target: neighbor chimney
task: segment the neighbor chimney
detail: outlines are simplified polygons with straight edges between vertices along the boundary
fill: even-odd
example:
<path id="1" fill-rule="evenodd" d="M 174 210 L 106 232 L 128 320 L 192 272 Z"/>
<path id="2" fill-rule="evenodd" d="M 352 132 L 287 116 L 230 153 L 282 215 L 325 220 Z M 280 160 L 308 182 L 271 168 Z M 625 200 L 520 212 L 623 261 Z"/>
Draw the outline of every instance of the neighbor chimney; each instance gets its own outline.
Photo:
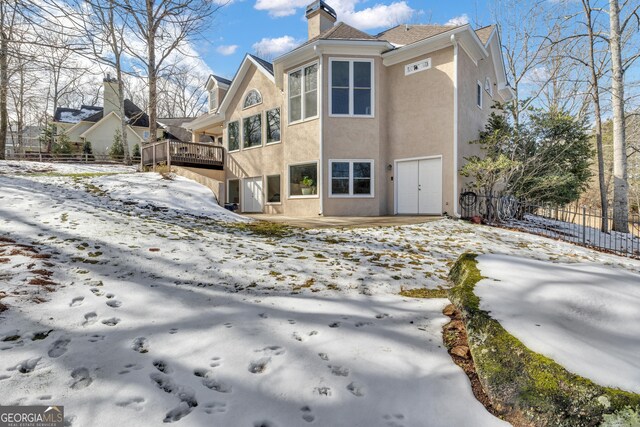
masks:
<path id="1" fill-rule="evenodd" d="M 115 111 L 118 113 L 119 108 L 118 83 L 117 79 L 111 77 L 109 73 L 103 80 L 103 117 L 106 117 L 110 112 Z"/>
<path id="2" fill-rule="evenodd" d="M 306 17 L 308 21 L 308 38 L 312 39 L 318 36 L 325 31 L 333 27 L 337 19 L 337 15 L 334 9 L 329 6 L 322 0 L 317 0 L 307 6 L 306 13 Z"/>

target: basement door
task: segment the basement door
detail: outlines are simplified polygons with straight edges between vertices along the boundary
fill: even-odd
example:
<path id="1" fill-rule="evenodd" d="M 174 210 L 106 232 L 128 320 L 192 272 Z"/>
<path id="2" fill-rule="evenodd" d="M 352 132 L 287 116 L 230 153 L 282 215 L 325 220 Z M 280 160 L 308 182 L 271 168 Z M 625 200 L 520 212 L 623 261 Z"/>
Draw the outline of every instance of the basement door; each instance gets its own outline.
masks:
<path id="1" fill-rule="evenodd" d="M 396 181 L 397 195 L 397 214 L 442 215 L 442 158 L 432 158 L 419 160 L 401 161 L 397 163 Z"/>
<path id="2" fill-rule="evenodd" d="M 262 177 L 258 177 L 254 178 L 247 178 L 243 180 L 243 196 L 242 211 L 250 213 L 261 213 L 263 210 L 263 186 Z"/>

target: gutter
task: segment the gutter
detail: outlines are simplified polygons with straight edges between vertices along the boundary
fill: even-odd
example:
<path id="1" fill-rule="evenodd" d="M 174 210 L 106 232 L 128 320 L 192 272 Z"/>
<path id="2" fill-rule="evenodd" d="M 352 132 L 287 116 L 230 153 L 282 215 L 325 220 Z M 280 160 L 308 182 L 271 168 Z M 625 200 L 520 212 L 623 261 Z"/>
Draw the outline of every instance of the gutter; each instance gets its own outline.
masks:
<path id="1" fill-rule="evenodd" d="M 451 42 L 454 48 L 454 77 L 453 81 L 454 89 L 454 114 L 453 123 L 454 127 L 453 132 L 453 215 L 457 218 L 461 217 L 458 211 L 458 155 L 459 157 L 458 148 L 458 125 L 459 117 L 458 104 L 459 100 L 458 89 L 458 72 L 459 74 L 458 60 L 459 46 L 455 34 L 451 34 Z"/>

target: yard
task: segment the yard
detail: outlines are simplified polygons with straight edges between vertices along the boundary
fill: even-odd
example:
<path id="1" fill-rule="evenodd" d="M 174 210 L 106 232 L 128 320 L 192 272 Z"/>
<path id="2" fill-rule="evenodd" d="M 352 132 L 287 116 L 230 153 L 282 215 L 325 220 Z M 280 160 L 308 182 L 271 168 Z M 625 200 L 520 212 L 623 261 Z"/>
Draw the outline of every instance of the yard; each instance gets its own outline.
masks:
<path id="1" fill-rule="evenodd" d="M 63 405 L 69 426 L 157 425 L 172 421 L 187 426 L 432 426 L 494 426 L 509 425 L 488 413 L 474 397 L 466 375 L 452 361 L 442 342 L 442 327 L 449 319 L 442 314 L 447 299 L 413 299 L 398 295 L 403 289 L 448 287 L 447 275 L 454 261 L 464 252 L 503 254 L 524 259 L 609 269 L 627 277 L 638 277 L 640 262 L 525 234 L 448 220 L 398 227 L 305 230 L 274 226 L 264 227 L 218 207 L 207 189 L 183 178 L 163 179 L 157 174 L 135 174 L 130 168 L 0 162 L 0 305 L 0 356 L 0 405 Z M 639 353 L 632 340 L 624 350 Z M 625 374 L 611 385 L 624 385 Z M 531 268 L 514 262 L 510 268 Z M 623 290 L 611 300 L 622 300 Z"/>

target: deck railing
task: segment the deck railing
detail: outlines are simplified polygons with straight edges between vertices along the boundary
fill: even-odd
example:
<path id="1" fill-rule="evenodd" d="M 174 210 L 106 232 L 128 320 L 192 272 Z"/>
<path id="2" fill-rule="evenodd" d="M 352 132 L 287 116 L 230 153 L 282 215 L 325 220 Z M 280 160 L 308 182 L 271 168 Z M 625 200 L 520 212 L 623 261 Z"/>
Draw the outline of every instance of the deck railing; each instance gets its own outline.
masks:
<path id="1" fill-rule="evenodd" d="M 141 165 L 144 167 L 154 166 L 163 163 L 169 166 L 173 165 L 178 166 L 187 166 L 214 169 L 223 169 L 224 163 L 224 150 L 223 146 L 204 143 L 187 143 L 178 141 L 168 140 L 146 145 L 142 147 L 142 152 Z"/>

